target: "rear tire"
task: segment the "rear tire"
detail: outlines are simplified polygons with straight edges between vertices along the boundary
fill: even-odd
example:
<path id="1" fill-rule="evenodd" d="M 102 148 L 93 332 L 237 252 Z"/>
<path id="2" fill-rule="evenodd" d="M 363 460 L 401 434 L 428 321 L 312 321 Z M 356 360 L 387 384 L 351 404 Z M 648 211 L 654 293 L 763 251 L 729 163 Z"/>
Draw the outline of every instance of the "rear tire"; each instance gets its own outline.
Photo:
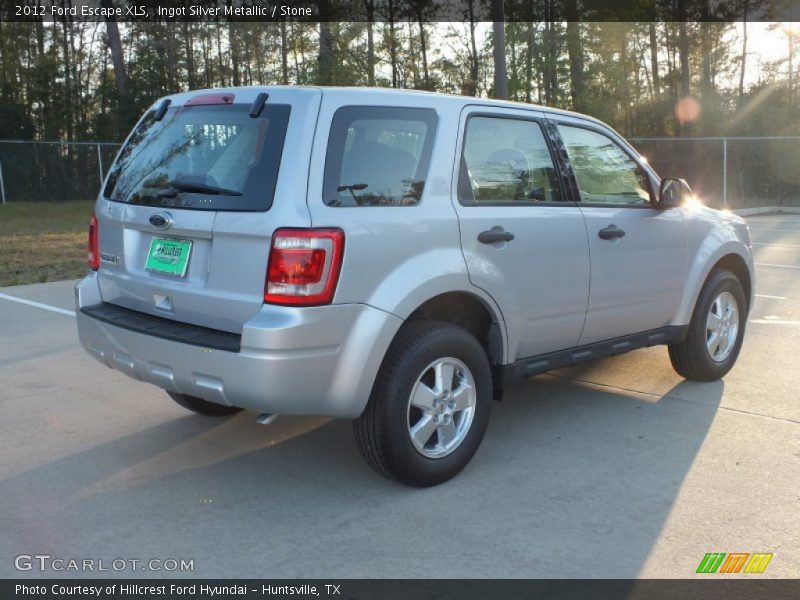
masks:
<path id="1" fill-rule="evenodd" d="M 166 393 L 180 406 L 198 414 L 214 417 L 220 417 L 233 415 L 243 410 L 238 407 L 228 406 L 212 403 L 197 397 L 171 392 Z"/>
<path id="2" fill-rule="evenodd" d="M 381 366 L 365 411 L 354 423 L 354 435 L 360 451 L 372 468 L 379 474 L 412 486 L 427 487 L 443 483 L 458 474 L 470 461 L 480 445 L 488 423 L 492 399 L 492 375 L 487 355 L 478 341 L 465 330 L 449 323 L 430 320 L 406 322 L 390 346 Z"/>
<path id="3" fill-rule="evenodd" d="M 682 343 L 669 345 L 669 354 L 673 368 L 686 379 L 698 381 L 713 381 L 721 378 L 733 367 L 741 348 L 745 329 L 747 313 L 747 303 L 741 283 L 733 273 L 725 269 L 716 269 L 711 272 L 700 293 L 689 327 L 686 338 Z"/>

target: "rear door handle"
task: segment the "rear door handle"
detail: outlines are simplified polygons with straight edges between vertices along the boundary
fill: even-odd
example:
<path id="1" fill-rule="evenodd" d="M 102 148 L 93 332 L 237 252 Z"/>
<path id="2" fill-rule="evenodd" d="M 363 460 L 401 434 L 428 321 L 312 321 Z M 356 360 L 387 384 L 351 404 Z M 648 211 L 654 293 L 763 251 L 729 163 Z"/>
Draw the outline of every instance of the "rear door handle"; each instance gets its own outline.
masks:
<path id="1" fill-rule="evenodd" d="M 601 229 L 598 233 L 599 237 L 605 240 L 610 240 L 624 237 L 626 231 L 619 229 L 616 225 L 612 224 L 605 228 Z"/>
<path id="2" fill-rule="evenodd" d="M 479 242 L 486 244 L 491 244 L 499 242 L 508 242 L 514 239 L 514 234 L 507 232 L 501 227 L 496 226 L 489 230 L 479 233 L 478 238 Z"/>

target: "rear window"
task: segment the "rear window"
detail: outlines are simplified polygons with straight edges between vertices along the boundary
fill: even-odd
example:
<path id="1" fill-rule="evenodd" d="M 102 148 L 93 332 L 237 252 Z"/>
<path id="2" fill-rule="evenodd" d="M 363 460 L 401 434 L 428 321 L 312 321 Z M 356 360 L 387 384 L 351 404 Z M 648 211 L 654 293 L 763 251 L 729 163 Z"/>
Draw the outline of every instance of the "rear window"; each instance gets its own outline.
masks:
<path id="1" fill-rule="evenodd" d="M 140 205 L 205 210 L 240 211 L 267 211 L 272 203 L 290 111 L 289 105 L 266 105 L 258 118 L 251 118 L 249 105 L 235 104 L 231 105 L 206 105 L 170 108 L 161 121 L 155 121 L 155 109 L 147 113 L 122 150 L 111 171 L 103 193 L 111 201 Z"/>
<path id="2" fill-rule="evenodd" d="M 421 198 L 429 166 L 437 119 L 435 111 L 430 109 L 352 106 L 339 109 L 334 115 L 327 151 L 323 189 L 323 201 L 330 206 L 383 206 L 416 205 Z"/>

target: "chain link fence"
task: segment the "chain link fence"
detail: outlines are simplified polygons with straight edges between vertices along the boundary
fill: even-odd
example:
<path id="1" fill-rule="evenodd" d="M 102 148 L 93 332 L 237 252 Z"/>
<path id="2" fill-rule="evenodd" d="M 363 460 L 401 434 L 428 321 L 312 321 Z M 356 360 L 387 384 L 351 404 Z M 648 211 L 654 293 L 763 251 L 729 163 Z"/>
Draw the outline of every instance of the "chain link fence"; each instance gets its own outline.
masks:
<path id="1" fill-rule="evenodd" d="M 648 160 L 662 177 L 684 177 L 706 204 L 719 208 L 744 208 L 768 206 L 800 206 L 800 136 L 790 137 L 760 137 L 634 138 L 630 141 Z M 116 143 L 23 141 L 0 140 L 0 202 L 91 200 L 95 198 L 107 171 L 121 145 Z"/>
<path id="2" fill-rule="evenodd" d="M 784 137 L 758 137 L 632 138 L 631 142 L 662 177 L 680 177 L 687 180 L 695 193 L 709 206 L 734 209 L 773 206 L 800 207 L 800 136 Z"/>
<path id="3" fill-rule="evenodd" d="M 37 201 L 70 201 L 95 199 L 108 168 L 114 159 L 121 144 L 99 143 L 0 140 L 0 199 L 3 203 Z"/>

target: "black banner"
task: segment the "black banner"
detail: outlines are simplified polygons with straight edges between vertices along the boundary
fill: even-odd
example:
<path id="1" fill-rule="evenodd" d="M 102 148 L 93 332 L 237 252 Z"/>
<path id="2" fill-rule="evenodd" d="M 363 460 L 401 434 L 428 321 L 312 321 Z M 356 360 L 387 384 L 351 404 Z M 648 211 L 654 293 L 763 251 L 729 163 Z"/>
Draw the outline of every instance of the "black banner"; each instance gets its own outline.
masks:
<path id="1" fill-rule="evenodd" d="M 0 0 L 0 21 L 101 21 L 112 19 L 121 22 L 149 21 L 262 22 L 289 20 L 299 22 L 339 21 L 344 22 L 424 21 L 459 22 L 517 21 L 524 22 L 559 21 L 720 21 L 800 21 L 800 3 L 794 0 L 682 0 L 507 0 L 500 2 L 487 0 L 181 0 Z"/>
<path id="2" fill-rule="evenodd" d="M 94 580 L 0 580 L 0 596 L 3 600 L 18 599 L 59 600 L 136 600 L 140 599 L 183 600 L 190 598 L 205 598 L 219 600 L 260 600 L 282 598 L 302 599 L 325 598 L 348 600 L 406 600 L 482 600 L 499 597 L 504 600 L 527 599 L 658 600 L 662 599 L 745 600 L 793 600 L 800 597 L 800 580 L 752 579 L 727 579 L 719 575 L 710 575 L 708 579 L 674 580 L 339 580 Z"/>

